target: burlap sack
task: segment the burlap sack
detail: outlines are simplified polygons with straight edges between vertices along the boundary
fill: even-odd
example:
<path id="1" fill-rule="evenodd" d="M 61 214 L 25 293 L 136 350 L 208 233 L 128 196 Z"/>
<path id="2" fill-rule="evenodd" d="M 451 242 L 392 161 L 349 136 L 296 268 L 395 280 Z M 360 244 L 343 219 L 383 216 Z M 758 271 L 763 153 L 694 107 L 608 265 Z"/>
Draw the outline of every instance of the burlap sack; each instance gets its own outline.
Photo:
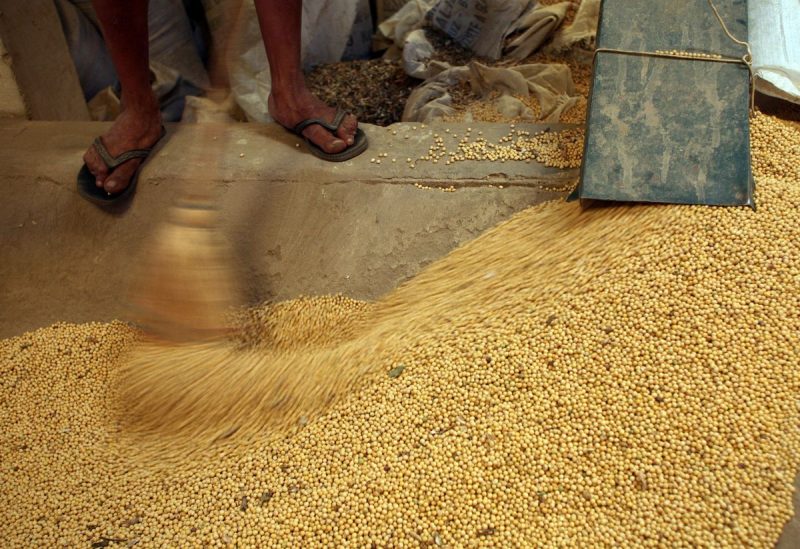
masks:
<path id="1" fill-rule="evenodd" d="M 425 19 L 428 12 L 436 0 L 409 0 L 402 8 L 378 26 L 378 31 L 376 37 L 376 48 L 380 49 L 391 45 L 395 46 L 398 50 L 403 48 L 407 37 L 412 31 L 422 28 L 425 24 Z"/>
<path id="2" fill-rule="evenodd" d="M 562 2 L 547 6 L 538 4 L 520 17 L 510 30 L 511 38 L 504 49 L 504 58 L 516 60 L 523 60 L 540 48 L 561 25 L 572 2 Z"/>
<path id="3" fill-rule="evenodd" d="M 413 91 L 407 101 L 402 117 L 402 121 L 412 121 L 427 122 L 442 118 L 454 112 L 452 105 L 452 99 L 449 89 L 469 79 L 470 66 L 463 66 L 450 68 L 427 80 Z"/>
<path id="4" fill-rule="evenodd" d="M 430 25 L 442 31 L 463 47 L 470 49 L 479 55 L 489 59 L 499 59 L 502 52 L 503 42 L 513 24 L 529 6 L 529 0 L 438 0 L 426 15 Z"/>
<path id="5" fill-rule="evenodd" d="M 753 56 L 753 69 L 756 76 L 756 88 L 763 93 L 800 104 L 800 3 L 796 0 L 749 0 L 748 5 L 750 42 Z"/>
<path id="6" fill-rule="evenodd" d="M 544 50 L 549 53 L 557 53 L 571 48 L 574 44 L 579 43 L 593 44 L 596 35 L 599 18 L 601 0 L 583 0 L 581 3 L 573 23 L 559 30 L 554 37 L 552 41 Z"/>
<path id="7" fill-rule="evenodd" d="M 517 96 L 528 97 L 533 94 L 542 109 L 537 121 L 548 122 L 557 122 L 564 111 L 571 107 L 577 102 L 578 98 L 569 67 L 561 64 L 528 64 L 509 68 L 499 67 L 489 67 L 479 63 L 473 62 L 464 67 L 452 67 L 427 80 L 411 93 L 402 117 L 403 121 L 429 122 L 454 113 L 450 91 L 455 86 L 466 83 L 477 97 L 487 97 L 494 92 L 501 94 L 496 107 L 517 113 L 524 112 L 523 104 L 502 98 Z"/>
<path id="8" fill-rule="evenodd" d="M 405 72 L 410 76 L 424 80 L 428 79 L 451 67 L 448 63 L 431 59 L 435 52 L 434 48 L 426 37 L 424 29 L 418 29 L 409 33 L 406 37 L 402 52 L 402 60 Z"/>

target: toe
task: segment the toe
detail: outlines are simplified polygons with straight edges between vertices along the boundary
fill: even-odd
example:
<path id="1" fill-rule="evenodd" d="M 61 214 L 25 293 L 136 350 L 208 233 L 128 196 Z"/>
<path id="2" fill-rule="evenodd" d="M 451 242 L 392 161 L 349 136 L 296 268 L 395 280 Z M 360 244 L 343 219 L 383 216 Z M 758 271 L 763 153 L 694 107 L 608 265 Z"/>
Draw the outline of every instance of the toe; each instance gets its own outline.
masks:
<path id="1" fill-rule="evenodd" d="M 338 137 L 344 141 L 349 146 L 353 144 L 355 139 L 355 135 L 358 124 L 356 117 L 349 113 L 344 119 L 337 132 Z"/>
<path id="2" fill-rule="evenodd" d="M 103 184 L 104 190 L 109 193 L 118 193 L 124 190 L 129 184 L 140 162 L 141 161 L 135 159 L 124 163 L 114 170 L 111 175 L 107 177 Z"/>
<path id="3" fill-rule="evenodd" d="M 325 153 L 337 153 L 343 151 L 347 146 L 345 141 L 334 135 L 320 126 L 311 126 L 302 133 L 306 137 L 322 149 Z"/>
<path id="4" fill-rule="evenodd" d="M 108 176 L 108 169 L 93 146 L 84 154 L 83 159 L 89 170 L 95 177 L 97 186 L 102 187 L 105 180 Z"/>

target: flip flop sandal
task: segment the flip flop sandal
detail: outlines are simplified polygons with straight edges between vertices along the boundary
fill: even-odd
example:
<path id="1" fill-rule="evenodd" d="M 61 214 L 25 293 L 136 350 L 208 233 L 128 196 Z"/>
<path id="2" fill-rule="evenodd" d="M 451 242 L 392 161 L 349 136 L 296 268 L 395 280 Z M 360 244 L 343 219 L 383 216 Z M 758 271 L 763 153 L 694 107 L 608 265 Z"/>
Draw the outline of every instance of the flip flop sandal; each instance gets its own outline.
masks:
<path id="1" fill-rule="evenodd" d="M 103 206 L 119 203 L 132 195 L 137 183 L 139 174 L 145 162 L 142 162 L 135 171 L 126 188 L 117 193 L 109 193 L 96 185 L 96 179 L 85 163 L 78 174 L 77 181 L 78 192 L 84 198 L 96 204 Z M 147 159 L 166 134 L 166 129 L 162 126 L 161 135 L 151 148 L 129 150 L 115 157 L 110 154 L 104 144 L 101 137 L 95 138 L 93 145 L 109 171 L 109 175 L 118 167 L 128 161 L 138 158 Z"/>
<path id="2" fill-rule="evenodd" d="M 356 131 L 354 138 L 354 143 L 344 150 L 338 153 L 328 153 L 301 133 L 311 125 L 319 125 L 335 135 L 347 113 L 343 109 L 338 109 L 334 120 L 330 123 L 318 118 L 312 118 L 302 121 L 295 126 L 291 131 L 304 139 L 311 153 L 322 159 L 333 162 L 339 162 L 348 160 L 357 156 L 364 152 L 368 147 L 368 140 L 366 135 L 359 127 Z"/>

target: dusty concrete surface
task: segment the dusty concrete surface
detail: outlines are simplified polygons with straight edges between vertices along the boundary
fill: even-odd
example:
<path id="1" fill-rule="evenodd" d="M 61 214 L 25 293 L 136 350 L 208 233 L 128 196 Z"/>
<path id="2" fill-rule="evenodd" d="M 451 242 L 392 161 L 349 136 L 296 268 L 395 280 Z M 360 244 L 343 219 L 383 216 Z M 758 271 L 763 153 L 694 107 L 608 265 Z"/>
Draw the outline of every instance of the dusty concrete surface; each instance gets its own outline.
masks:
<path id="1" fill-rule="evenodd" d="M 126 317 L 126 293 L 142 244 L 176 198 L 187 189 L 213 186 L 222 196 L 222 223 L 232 247 L 246 297 L 251 302 L 313 294 L 341 292 L 354 297 L 372 299 L 383 294 L 453 248 L 525 207 L 561 195 L 541 188 L 563 185 L 577 179 L 576 171 L 561 171 L 523 162 L 437 164 L 425 163 L 409 169 L 405 158 L 424 155 L 437 129 L 398 125 L 388 129 L 367 126 L 372 148 L 354 161 L 336 164 L 321 161 L 295 146 L 298 139 L 275 126 L 243 125 L 180 125 L 172 128 L 165 144 L 143 171 L 135 198 L 127 210 L 110 214 L 81 199 L 75 189 L 75 178 L 85 147 L 106 126 L 98 123 L 50 123 L 8 122 L 0 124 L 0 337 L 6 337 L 58 321 L 106 320 Z M 457 192 L 418 189 L 414 183 L 455 185 Z M 482 128 L 487 137 L 503 135 L 508 128 Z M 388 154 L 379 165 L 369 161 L 384 152 Z M 450 125 L 459 134 L 461 125 Z"/>

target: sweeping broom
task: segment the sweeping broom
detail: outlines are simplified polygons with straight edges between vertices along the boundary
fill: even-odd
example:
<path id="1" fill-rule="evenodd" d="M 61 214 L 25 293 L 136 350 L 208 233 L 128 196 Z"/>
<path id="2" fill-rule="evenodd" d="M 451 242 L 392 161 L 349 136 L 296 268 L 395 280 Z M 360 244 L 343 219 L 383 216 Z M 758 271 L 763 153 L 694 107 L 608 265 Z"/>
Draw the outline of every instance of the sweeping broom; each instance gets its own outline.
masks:
<path id="1" fill-rule="evenodd" d="M 362 373 L 362 367 L 333 369 L 332 364 L 353 363 L 348 354 L 362 355 L 358 347 L 331 350 L 327 353 L 283 353 L 274 351 L 242 349 L 232 338 L 232 313 L 241 304 L 228 246 L 219 228 L 220 196 L 215 192 L 194 182 L 191 191 L 184 193 L 170 210 L 167 220 L 157 229 L 141 254 L 139 272 L 129 293 L 132 320 L 141 328 L 141 338 L 124 359 L 119 378 L 121 422 L 128 432 L 147 435 L 149 443 L 156 445 L 175 434 L 182 442 L 168 441 L 172 450 L 178 445 L 190 452 L 235 433 L 263 434 L 265 428 L 286 423 L 329 402 L 334 396 L 347 390 Z M 211 145 L 209 130 L 197 125 L 194 147 Z M 224 148 L 215 141 L 216 155 L 225 156 Z M 188 180 L 198 180 L 200 174 L 187 172 Z"/>
<path id="2" fill-rule="evenodd" d="M 201 427 L 209 421 L 216 426 L 214 419 L 215 399 L 226 402 L 225 392 L 230 386 L 241 358 L 233 350 L 230 338 L 232 313 L 240 304 L 240 297 L 231 265 L 231 254 L 219 226 L 219 200 L 210 193 L 185 193 L 169 211 L 167 220 L 158 227 L 142 252 L 137 277 L 129 292 L 130 317 L 141 330 L 141 336 L 122 364 L 119 381 L 122 423 L 128 431 L 146 434 L 157 445 L 164 435 L 184 434 L 197 440 L 192 449 L 206 446 L 220 435 L 219 430 L 232 432 L 229 423 L 212 433 Z M 209 407 L 203 410 L 192 404 L 193 398 Z M 223 413 L 230 407 L 222 405 Z"/>
<path id="3" fill-rule="evenodd" d="M 161 456 L 192 453 L 235 434 L 238 438 L 301 425 L 304 418 L 328 405 L 337 396 L 347 392 L 375 366 L 374 357 L 364 355 L 365 337 L 332 348 L 288 351 L 243 348 L 232 338 L 231 313 L 240 303 L 229 249 L 219 227 L 219 197 L 210 192 L 185 194 L 171 209 L 167 221 L 159 227 L 142 255 L 139 277 L 130 292 L 131 315 L 143 334 L 123 362 L 119 378 L 121 421 L 127 433 L 146 436 L 148 446 Z M 377 348 L 386 335 L 379 334 L 370 346 Z"/>
<path id="4" fill-rule="evenodd" d="M 322 351 L 290 352 L 259 349 L 242 349 L 230 338 L 232 310 L 239 302 L 227 247 L 218 227 L 218 212 L 208 196 L 190 196 L 180 200 L 171 211 L 169 220 L 161 226 L 143 255 L 142 273 L 130 297 L 136 323 L 142 328 L 143 335 L 125 359 L 119 378 L 123 424 L 128 432 L 146 435 L 151 447 L 159 451 L 168 447 L 171 455 L 194 452 L 233 435 L 261 435 L 270 427 L 285 427 L 303 414 L 316 410 L 353 386 L 373 365 L 363 354 L 363 341 Z"/>

